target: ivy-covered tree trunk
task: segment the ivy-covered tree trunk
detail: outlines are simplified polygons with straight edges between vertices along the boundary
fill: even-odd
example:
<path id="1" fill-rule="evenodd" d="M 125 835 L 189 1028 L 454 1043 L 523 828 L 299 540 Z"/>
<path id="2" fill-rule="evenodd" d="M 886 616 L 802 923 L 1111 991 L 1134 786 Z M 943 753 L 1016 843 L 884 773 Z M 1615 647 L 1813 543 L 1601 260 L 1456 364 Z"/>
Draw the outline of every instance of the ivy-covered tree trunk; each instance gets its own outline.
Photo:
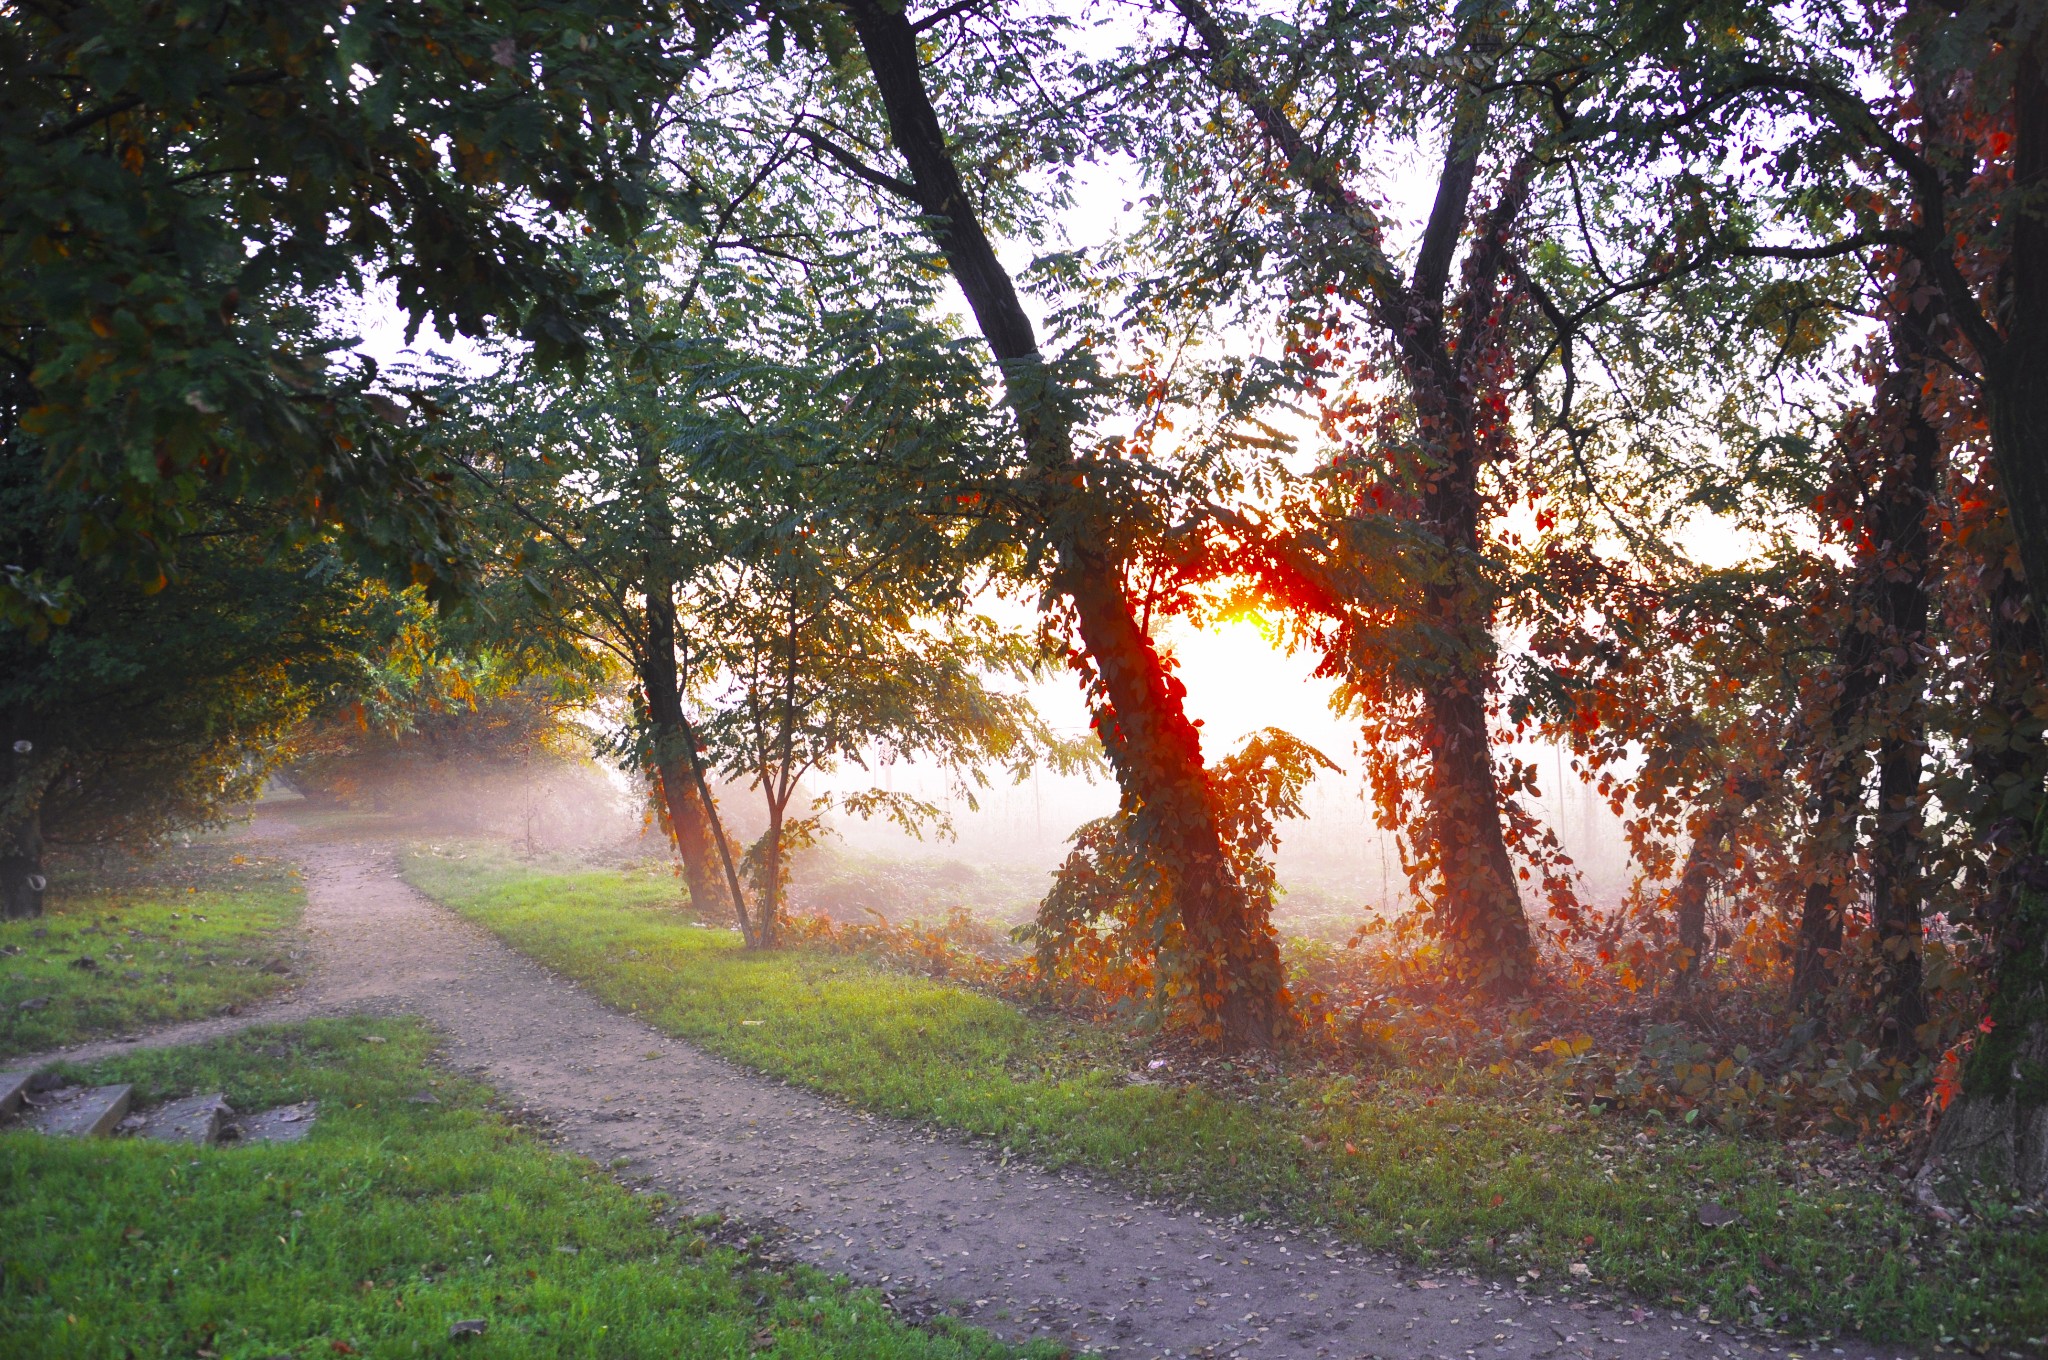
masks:
<path id="1" fill-rule="evenodd" d="M 1920 405 L 1930 362 L 1926 332 L 1936 317 L 1918 308 L 1893 334 L 1894 369 L 1882 387 L 1875 429 L 1885 470 L 1886 499 L 1881 507 L 1875 603 L 1887 665 L 1874 711 L 1880 716 L 1877 807 L 1870 848 L 1871 921 L 1878 937 L 1876 950 L 1883 1044 L 1894 1055 L 1917 1049 L 1916 1030 L 1928 1020 L 1922 965 L 1923 914 L 1921 785 L 1925 736 L 1924 684 L 1933 549 L 1929 525 L 1941 465 L 1940 440 Z"/>
<path id="2" fill-rule="evenodd" d="M 2009 508 L 2032 605 L 2032 650 L 2043 655 L 2044 592 L 2048 592 L 2048 27 L 2036 24 L 2015 54 L 2013 188 L 2003 336 L 1988 335 L 1981 324 L 1968 329 L 1982 360 L 1995 467 Z M 2040 868 L 2048 854 L 2048 816 L 2038 785 L 2031 790 L 2037 811 L 2033 827 L 2034 857 L 2017 876 L 2022 881 L 1992 927 L 1994 949 L 1987 1033 L 1979 1038 L 1965 1067 L 1961 1092 L 1947 1110 L 1933 1146 L 1931 1165 L 2015 1188 L 2028 1197 L 2048 1196 L 2048 893 L 2024 880 L 2042 881 Z M 1949 303 L 1959 312 L 1976 301 L 1952 283 Z"/>
<path id="3" fill-rule="evenodd" d="M 1867 766 L 1867 751 L 1857 734 L 1877 681 L 1875 635 L 1858 626 L 1855 615 L 1862 601 L 1853 598 L 1830 669 L 1836 688 L 1823 726 L 1812 733 L 1817 744 L 1810 781 L 1813 830 L 1805 845 L 1805 884 L 1793 958 L 1792 996 L 1805 1005 L 1830 989 L 1843 940 L 1843 912 L 1851 887 L 1848 871 L 1863 806 L 1862 787 Z"/>
<path id="4" fill-rule="evenodd" d="M 1192 964 L 1192 981 L 1200 1008 L 1227 1047 L 1259 1047 L 1271 1042 L 1284 1018 L 1283 975 L 1274 936 L 1264 914 L 1248 898 L 1225 850 L 1197 731 L 1184 712 L 1181 684 L 1166 672 L 1107 563 L 1091 562 L 1077 544 L 1069 549 L 1080 562 L 1060 568 L 1061 583 L 1075 604 L 1083 642 L 1110 696 L 1112 706 L 1096 715 L 1097 730 L 1124 786 L 1137 794 L 1133 828 L 1140 841 L 1154 849 L 1169 884 Z"/>
<path id="5" fill-rule="evenodd" d="M 1994 937 L 1997 954 L 1988 1009 L 1989 1031 L 1980 1035 L 1964 1067 L 1962 1087 L 1942 1119 L 1929 1155 L 1928 1171 L 2013 1189 L 2026 1198 L 2048 1197 L 2048 1020 L 2048 892 L 2026 885 L 2023 870 L 2000 910 Z M 2048 815 L 2035 828 L 2032 863 L 2048 863 Z"/>
<path id="6" fill-rule="evenodd" d="M 1920 791 L 1924 737 L 1924 666 L 1932 557 L 1928 520 L 1940 469 L 1940 440 L 1921 409 L 1934 312 L 1918 307 L 1891 330 L 1891 362 L 1852 453 L 1851 476 L 1862 480 L 1854 577 L 1831 673 L 1837 687 L 1814 761 L 1815 833 L 1807 852 L 1807 879 L 1794 962 L 1793 995 L 1809 1004 L 1831 987 L 1842 942 L 1854 847 L 1867 806 L 1864 787 L 1873 744 L 1877 749 L 1879 800 L 1869 853 L 1872 924 L 1879 933 L 1880 993 L 1887 1047 L 1902 1052 L 1927 1016 L 1921 980 Z"/>
<path id="7" fill-rule="evenodd" d="M 1518 990 L 1532 979 L 1535 967 L 1534 947 L 1505 842 L 1499 790 L 1492 759 L 1485 700 L 1474 688 L 1485 678 L 1468 672 L 1448 674 L 1427 697 L 1432 739 L 1427 796 L 1443 881 L 1443 898 L 1438 909 L 1438 928 L 1452 952 L 1463 960 L 1461 972 L 1477 986 L 1504 995 Z"/>
<path id="8" fill-rule="evenodd" d="M 1068 493 L 1075 461 L 1069 423 L 1047 378 L 1032 324 L 988 240 L 959 175 L 924 81 L 917 35 L 904 15 L 881 0 L 850 0 L 846 6 L 886 112 L 892 140 L 911 171 L 910 187 L 1004 375 L 1030 458 L 1039 471 L 1058 556 L 1055 585 L 1073 603 L 1081 639 L 1109 701 L 1095 719 L 1121 784 L 1136 807 L 1137 824 L 1171 878 L 1172 899 L 1195 963 L 1197 1001 L 1211 1036 L 1230 1047 L 1260 1047 L 1274 1042 L 1286 1016 L 1283 975 L 1273 934 L 1232 871 L 1195 728 L 1185 713 L 1182 687 L 1166 670 L 1124 592 L 1119 561 L 1102 551 Z"/>

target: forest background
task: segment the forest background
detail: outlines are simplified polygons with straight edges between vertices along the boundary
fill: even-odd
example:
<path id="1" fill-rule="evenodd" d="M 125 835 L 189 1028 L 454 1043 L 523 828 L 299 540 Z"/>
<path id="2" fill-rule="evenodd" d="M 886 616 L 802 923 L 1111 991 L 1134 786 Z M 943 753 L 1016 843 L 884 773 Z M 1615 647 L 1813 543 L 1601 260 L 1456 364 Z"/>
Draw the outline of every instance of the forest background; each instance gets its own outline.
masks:
<path id="1" fill-rule="evenodd" d="M 934 828 L 944 806 L 884 781 L 822 777 L 910 760 L 945 772 L 962 799 L 1008 772 L 1106 768 L 1119 806 L 1077 831 L 1012 964 L 949 945 L 945 965 L 1048 1004 L 1103 1010 L 1228 1053 L 1307 1050 L 1371 1063 L 1440 1036 L 1527 1036 L 1591 1104 L 1833 1128 L 1912 1150 L 1921 1197 L 2048 1190 L 2048 924 L 2041 642 L 2028 582 L 2048 577 L 2048 34 L 2032 4 L 1026 5 L 495 3 L 178 7 L 105 1 L 15 7 L 0 22 L 0 497 L 5 912 L 40 911 L 46 846 L 147 843 L 224 816 L 281 768 L 312 782 L 435 733 L 489 755 L 560 746 L 576 713 L 608 714 L 602 752 L 641 781 L 699 908 L 716 903 L 756 949 L 831 932 L 788 911 L 789 860 L 836 814 Z M 1408 891 L 1335 957 L 1285 943 L 1273 926 L 1276 839 L 1326 755 L 1278 728 L 1218 752 L 1190 718 L 1166 629 L 1255 616 L 1332 684 Z M 1619 901 L 1593 899 L 1541 807 L 1542 745 L 1610 800 L 1635 871 Z M 417 330 L 464 338 L 476 363 L 378 364 L 350 330 L 351 302 L 382 289 Z M 1132 192 L 1118 232 L 1076 248 L 1059 224 L 1105 175 Z M 1089 706 L 1086 740 L 1046 723 L 1025 696 L 1065 672 Z M 1414 231 L 1391 200 L 1394 173 L 1425 179 Z M 1745 551 L 1703 562 L 1706 534 Z"/>

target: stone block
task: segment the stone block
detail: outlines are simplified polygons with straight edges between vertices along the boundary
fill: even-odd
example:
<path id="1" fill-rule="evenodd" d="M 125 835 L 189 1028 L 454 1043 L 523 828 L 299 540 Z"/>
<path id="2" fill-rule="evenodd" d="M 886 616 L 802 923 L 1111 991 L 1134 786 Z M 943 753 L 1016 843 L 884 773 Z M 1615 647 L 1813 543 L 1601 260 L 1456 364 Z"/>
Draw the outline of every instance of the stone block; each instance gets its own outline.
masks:
<path id="1" fill-rule="evenodd" d="M 176 1100 L 145 1112 L 137 1132 L 140 1136 L 156 1140 L 206 1145 L 219 1141 L 223 1130 L 235 1114 L 219 1092 Z"/>
<path id="2" fill-rule="evenodd" d="M 103 1136 L 111 1132 L 127 1112 L 132 1098 L 132 1087 L 126 1084 L 98 1087 L 70 1087 L 27 1098 L 28 1111 L 23 1121 L 23 1126 L 45 1134 L 79 1137 Z"/>

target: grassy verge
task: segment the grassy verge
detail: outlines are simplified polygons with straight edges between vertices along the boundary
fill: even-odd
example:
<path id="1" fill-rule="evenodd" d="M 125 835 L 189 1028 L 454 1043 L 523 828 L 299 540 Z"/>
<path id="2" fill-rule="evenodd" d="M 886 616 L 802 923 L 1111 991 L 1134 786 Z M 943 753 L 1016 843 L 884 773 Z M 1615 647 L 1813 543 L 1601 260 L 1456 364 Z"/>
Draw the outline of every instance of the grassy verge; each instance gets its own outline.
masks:
<path id="1" fill-rule="evenodd" d="M 280 936 L 298 917 L 304 892 L 285 861 L 202 845 L 116 870 L 59 872 L 42 919 L 0 922 L 0 1059 L 160 1023 L 196 1018 L 254 1002 L 289 982 Z"/>
<path id="2" fill-rule="evenodd" d="M 482 1318 L 487 1331 L 459 1343 L 467 1357 L 612 1356 L 739 1357 L 884 1357 L 890 1360 L 990 1360 L 1015 1353 L 969 1329 L 912 1330 L 891 1317 L 874 1294 L 841 1288 L 815 1272 L 765 1270 L 707 1239 L 698 1225 L 663 1226 L 660 1200 L 632 1196 L 586 1162 L 553 1152 L 489 1112 L 486 1090 L 428 1067 L 431 1034 L 405 1021 L 340 1021 L 254 1031 L 214 1045 L 133 1055 L 97 1066 L 95 1077 L 134 1081 L 153 1096 L 222 1089 L 239 1109 L 313 1097 L 322 1103 L 318 1122 L 304 1144 L 201 1149 L 125 1140 L 63 1141 L 19 1133 L 0 1135 L 0 1350 L 31 1356 L 388 1357 L 450 1354 L 452 1322 Z"/>
<path id="3" fill-rule="evenodd" d="M 1911 1213 L 1879 1177 L 1843 1171 L 1844 1150 L 1589 1115 L 1560 1095 L 1531 1099 L 1472 1069 L 1395 1070 L 1366 1077 L 1307 1071 L 1231 1085 L 1148 1081 L 1144 1055 L 1129 1039 L 837 953 L 744 954 L 729 931 L 700 928 L 674 911 L 674 880 L 640 871 L 550 872 L 472 844 L 462 861 L 421 849 L 406 859 L 410 880 L 535 957 L 583 981 L 604 998 L 710 1050 L 872 1109 L 985 1135 L 1045 1165 L 1085 1165 L 1147 1192 L 1192 1198 L 1222 1210 L 1326 1225 L 1347 1239 L 1417 1261 L 1517 1274 L 1533 1288 L 1627 1292 L 1662 1307 L 1809 1334 L 1854 1332 L 1882 1339 L 2038 1350 L 2048 1329 L 2048 1233 L 2037 1219 L 2005 1217 L 1950 1230 Z M 1697 1217 L 1708 1201 L 1738 1212 L 1738 1223 L 1709 1229 Z"/>

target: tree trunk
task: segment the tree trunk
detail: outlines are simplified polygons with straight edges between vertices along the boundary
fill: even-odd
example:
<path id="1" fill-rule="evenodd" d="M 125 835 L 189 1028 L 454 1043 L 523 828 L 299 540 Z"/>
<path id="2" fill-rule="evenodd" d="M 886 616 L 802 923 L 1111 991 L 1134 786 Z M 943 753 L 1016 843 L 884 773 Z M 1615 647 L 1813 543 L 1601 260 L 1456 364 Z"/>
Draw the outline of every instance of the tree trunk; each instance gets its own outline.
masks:
<path id="1" fill-rule="evenodd" d="M 39 820 L 32 812 L 14 820 L 6 829 L 5 848 L 0 853 L 0 919 L 23 919 L 43 916 L 47 880 L 43 871 Z"/>
<path id="2" fill-rule="evenodd" d="M 1058 561 L 1053 583 L 1073 604 L 1081 639 L 1108 699 L 1094 719 L 1123 788 L 1136 807 L 1136 825 L 1159 857 L 1194 963 L 1194 989 L 1205 1032 L 1228 1047 L 1263 1047 L 1273 1042 L 1285 1020 L 1283 976 L 1271 928 L 1255 909 L 1231 866 L 1194 726 L 1185 715 L 1182 686 L 1167 671 L 1124 594 L 1119 561 L 1094 546 L 1101 538 L 1090 514 L 1069 491 L 1075 463 L 1069 421 L 1047 377 L 1033 327 L 968 198 L 925 85 L 916 35 L 903 13 L 878 0 L 849 0 L 846 5 L 887 115 L 892 141 L 908 165 L 919 206 L 998 363 L 1031 460 L 1037 468 Z"/>
<path id="3" fill-rule="evenodd" d="M 2013 178 L 2004 336 L 1985 344 L 1977 328 L 1994 463 L 2006 498 L 2032 602 L 2032 651 L 2042 656 L 2043 591 L 2048 589 L 2048 33 L 2037 25 L 2015 55 Z M 1962 1091 L 1943 1118 L 1930 1159 L 1930 1169 L 1944 1164 L 1966 1175 L 2014 1187 L 2028 1197 L 2048 1196 L 2048 892 L 2021 886 L 1995 925 L 1988 1033 L 1979 1038 L 1964 1069 Z M 2048 810 L 2034 821 L 2035 875 L 2048 848 Z M 1976 301 L 1952 287 L 1951 305 L 1959 309 Z M 2042 808 L 2039 785 L 2029 791 L 2037 809 Z"/>
<path id="4" fill-rule="evenodd" d="M 1427 795 L 1443 880 L 1443 897 L 1438 913 L 1438 930 L 1461 963 L 1461 973 L 1473 984 L 1495 994 L 1509 995 L 1523 989 L 1534 977 L 1534 949 L 1505 842 L 1484 701 L 1469 688 L 1470 676 L 1448 677 L 1427 696 L 1431 732 L 1430 773 Z"/>
<path id="5" fill-rule="evenodd" d="M 2048 892 L 2015 881 L 2012 899 L 2000 916 L 1995 937 L 1998 952 L 1988 1010 L 1989 1031 L 1979 1037 L 1964 1067 L 1962 1089 L 1943 1116 L 1922 1174 L 1929 1181 L 1941 1173 L 2013 1189 L 2028 1200 L 2048 1197 L 2048 1022 Z M 2048 862 L 2048 815 L 2041 817 L 2031 842 L 2035 866 Z"/>
<path id="6" fill-rule="evenodd" d="M 8 712 L 0 729 L 0 769 L 6 770 L 6 784 L 0 788 L 0 919 L 19 919 L 43 916 L 46 879 L 43 871 L 40 810 L 43 782 L 37 770 L 46 763 L 38 758 L 30 726 L 22 712 Z"/>
<path id="7" fill-rule="evenodd" d="M 782 910 L 783 834 L 785 807 L 770 800 L 768 826 L 764 837 L 763 872 L 758 888 L 756 932 L 762 949 L 779 947 Z"/>
<path id="8" fill-rule="evenodd" d="M 1928 522 L 1940 471 L 1940 440 L 1922 410 L 1921 397 L 1928 375 L 1928 329 L 1937 319 L 1925 309 L 1915 309 L 1904 324 L 1893 328 L 1894 371 L 1887 378 L 1876 415 L 1885 462 L 1874 590 L 1886 666 L 1875 708 L 1882 719 L 1877 813 L 1871 844 L 1871 896 L 1884 1048 L 1896 1056 L 1917 1050 L 1916 1030 L 1928 1020 L 1922 968 L 1921 779 L 1925 732 L 1924 687 L 1932 545 Z"/>
<path id="9" fill-rule="evenodd" d="M 1868 603 L 1862 583 L 1852 585 L 1842 632 L 1829 668 L 1838 685 L 1822 732 L 1811 782 L 1814 831 L 1806 844 L 1806 879 L 1794 955 L 1792 997 L 1803 1005 L 1811 1005 L 1831 988 L 1843 940 L 1843 913 L 1850 881 L 1849 871 L 1863 806 L 1863 787 L 1868 748 L 1860 736 L 1868 706 L 1879 685 L 1877 634 L 1861 620 Z"/>
<path id="10" fill-rule="evenodd" d="M 638 659 L 653 745 L 653 767 L 695 910 L 709 914 L 725 907 L 733 910 L 748 946 L 757 943 L 695 744 L 695 736 L 683 712 L 680 674 L 676 660 L 677 626 L 668 586 L 651 567 L 646 584 L 646 648 Z"/>
<path id="11" fill-rule="evenodd" d="M 729 905 L 729 896 L 719 875 L 710 819 L 686 761 L 676 757 L 656 761 L 655 773 L 671 835 L 681 860 L 693 910 L 707 915 L 719 913 Z M 677 743 L 681 737 L 672 729 L 665 734 L 656 728 L 656 742 Z"/>
<path id="12" fill-rule="evenodd" d="M 1929 331 L 1937 317 L 1917 308 L 1891 331 L 1892 369 L 1880 384 L 1864 430 L 1861 464 L 1869 487 L 1858 508 L 1861 535 L 1846 617 L 1832 667 L 1840 687 L 1832 704 L 1814 786 L 1815 822 L 1794 965 L 1793 996 L 1810 1005 L 1831 987 L 1842 942 L 1849 869 L 1864 808 L 1864 780 L 1873 724 L 1877 730 L 1880 790 L 1869 868 L 1873 926 L 1878 932 L 1885 1045 L 1897 1053 L 1912 1047 L 1914 1030 L 1927 1018 L 1921 980 L 1920 798 L 1924 718 L 1922 705 L 1931 551 L 1927 520 L 1940 468 L 1940 440 L 1921 410 Z"/>

